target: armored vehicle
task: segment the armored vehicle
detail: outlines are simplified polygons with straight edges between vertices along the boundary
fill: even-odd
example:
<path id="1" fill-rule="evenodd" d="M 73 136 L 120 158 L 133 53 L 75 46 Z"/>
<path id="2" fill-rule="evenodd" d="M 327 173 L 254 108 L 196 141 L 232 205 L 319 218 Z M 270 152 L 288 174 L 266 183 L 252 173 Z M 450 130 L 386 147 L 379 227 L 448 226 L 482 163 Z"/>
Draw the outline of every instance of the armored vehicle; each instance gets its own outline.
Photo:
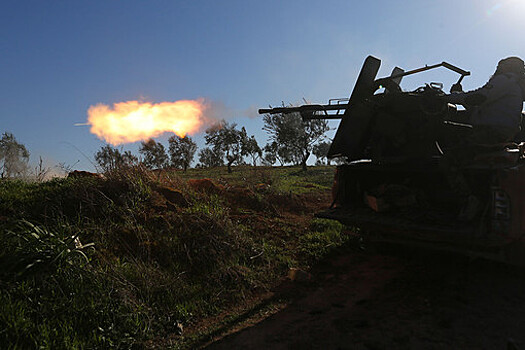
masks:
<path id="1" fill-rule="evenodd" d="M 445 101 L 442 83 L 427 83 L 412 91 L 404 91 L 401 87 L 402 77 L 441 67 L 460 74 L 456 86 L 471 73 L 446 62 L 405 72 L 397 66 L 389 77 L 376 78 L 381 61 L 369 55 L 365 61 L 349 100 L 330 100 L 329 104 L 262 109 L 258 113 L 300 113 L 304 119 L 320 118 L 341 120 L 328 154 L 328 158 L 337 158 L 338 162 L 332 191 L 333 203 L 326 211 L 319 213 L 318 217 L 334 219 L 353 227 L 370 241 L 398 243 L 419 247 L 453 251 L 521 265 L 525 264 L 525 170 L 524 145 L 519 135 L 514 143 L 464 146 L 461 141 L 472 130 L 472 126 L 465 122 L 465 111 Z M 453 183 L 456 176 L 466 181 L 477 204 L 469 208 L 463 195 L 458 192 Z M 450 167 L 450 159 L 459 154 L 464 156 L 458 166 Z"/>

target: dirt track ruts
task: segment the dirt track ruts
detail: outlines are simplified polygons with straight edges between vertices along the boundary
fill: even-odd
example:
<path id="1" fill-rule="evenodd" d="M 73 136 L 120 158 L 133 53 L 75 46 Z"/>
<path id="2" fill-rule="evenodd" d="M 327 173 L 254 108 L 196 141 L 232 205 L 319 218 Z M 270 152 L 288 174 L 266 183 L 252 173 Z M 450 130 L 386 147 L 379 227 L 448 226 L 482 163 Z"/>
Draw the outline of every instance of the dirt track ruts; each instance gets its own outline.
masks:
<path id="1" fill-rule="evenodd" d="M 314 279 L 306 284 L 286 282 L 276 292 L 290 297 L 290 302 L 284 309 L 259 323 L 209 345 L 206 349 L 508 349 L 525 349 L 525 271 L 481 260 L 475 260 L 443 253 L 413 252 L 390 252 L 383 253 L 361 252 L 348 252 L 331 257 L 313 269 Z"/>

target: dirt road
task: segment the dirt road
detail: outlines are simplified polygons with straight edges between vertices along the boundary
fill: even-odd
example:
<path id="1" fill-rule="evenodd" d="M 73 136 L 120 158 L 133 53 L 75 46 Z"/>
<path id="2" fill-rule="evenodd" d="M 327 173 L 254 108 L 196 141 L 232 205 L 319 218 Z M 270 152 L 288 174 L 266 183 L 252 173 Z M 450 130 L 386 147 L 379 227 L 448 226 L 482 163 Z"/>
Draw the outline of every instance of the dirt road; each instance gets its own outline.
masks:
<path id="1" fill-rule="evenodd" d="M 424 253 L 411 251 L 400 253 L 388 252 L 379 253 L 348 251 L 336 255 L 314 268 L 312 281 L 303 283 L 285 282 L 276 292 L 288 300 L 288 305 L 279 312 L 251 327 L 226 337 L 208 346 L 207 349 L 525 349 L 525 271 L 478 260 L 474 260 L 442 253 Z"/>

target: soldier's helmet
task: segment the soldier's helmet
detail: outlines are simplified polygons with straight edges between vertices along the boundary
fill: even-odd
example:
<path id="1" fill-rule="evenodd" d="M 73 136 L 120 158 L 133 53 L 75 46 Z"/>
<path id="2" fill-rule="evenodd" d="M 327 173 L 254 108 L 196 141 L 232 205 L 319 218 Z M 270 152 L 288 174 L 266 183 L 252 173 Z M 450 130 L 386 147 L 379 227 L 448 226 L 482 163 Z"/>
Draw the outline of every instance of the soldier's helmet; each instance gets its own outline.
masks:
<path id="1" fill-rule="evenodd" d="M 498 63 L 497 69 L 495 74 L 514 73 L 524 75 L 525 73 L 525 63 L 521 58 L 514 56 L 500 60 Z"/>

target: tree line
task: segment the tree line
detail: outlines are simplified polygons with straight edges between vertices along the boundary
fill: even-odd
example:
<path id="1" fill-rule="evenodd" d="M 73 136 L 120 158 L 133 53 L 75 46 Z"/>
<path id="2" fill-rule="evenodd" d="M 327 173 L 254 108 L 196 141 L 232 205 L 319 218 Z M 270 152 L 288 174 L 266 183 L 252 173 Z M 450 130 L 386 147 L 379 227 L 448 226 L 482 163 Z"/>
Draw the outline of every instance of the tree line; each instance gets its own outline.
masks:
<path id="1" fill-rule="evenodd" d="M 190 136 L 181 137 L 174 135 L 169 138 L 167 149 L 163 144 L 152 139 L 140 143 L 139 156 L 110 145 L 104 145 L 94 155 L 96 165 L 103 171 L 110 171 L 126 166 L 141 164 L 150 169 L 159 169 L 170 167 L 186 170 L 192 164 L 197 154 L 197 167 L 211 167 L 226 166 L 231 173 L 232 166 L 246 164 L 271 166 L 277 164 L 282 166 L 287 164 L 300 165 L 306 171 L 307 161 L 311 154 L 316 156 L 318 164 L 328 163 L 327 155 L 329 144 L 325 133 L 330 129 L 326 120 L 310 120 L 304 121 L 298 113 L 289 114 L 263 115 L 264 129 L 269 137 L 269 142 L 261 147 L 253 134 L 249 136 L 245 128 L 223 120 L 205 130 L 205 140 L 206 146 L 197 153 L 197 145 Z M 4 132 L 0 139 L 0 178 L 18 177 L 25 176 L 28 171 L 29 152 L 24 145 L 18 142 L 12 133 Z M 40 160 L 40 173 L 44 173 Z"/>
<path id="2" fill-rule="evenodd" d="M 328 162 L 326 156 L 329 146 L 325 133 L 330 129 L 326 120 L 313 120 L 303 121 L 299 113 L 272 115 L 268 114 L 263 117 L 264 125 L 263 129 L 269 134 L 269 142 L 261 148 L 254 135 L 249 136 L 245 128 L 223 120 L 208 128 L 205 132 L 205 142 L 206 146 L 197 153 L 197 146 L 193 139 L 189 136 L 182 137 L 174 135 L 169 138 L 167 149 L 163 144 L 152 139 L 142 142 L 139 149 L 140 159 L 128 151 L 122 152 L 118 148 L 107 145 L 103 146 L 95 155 L 95 160 L 103 171 L 110 171 L 124 165 L 133 165 L 140 162 L 149 169 L 159 169 L 170 167 L 186 170 L 194 160 L 196 154 L 198 158 L 197 167 L 211 167 L 226 166 L 231 173 L 232 166 L 245 164 L 270 166 L 277 164 L 284 165 L 288 164 L 299 165 L 306 171 L 307 161 L 312 154 L 316 156 L 318 163 Z"/>
<path id="3" fill-rule="evenodd" d="M 204 138 L 207 145 L 197 153 L 197 145 L 191 137 L 187 136 L 181 137 L 173 134 L 168 140 L 168 148 L 159 142 L 152 139 L 142 142 L 139 151 L 142 164 L 151 169 L 161 169 L 169 166 L 186 170 L 194 160 L 196 154 L 198 158 L 197 167 L 210 167 L 227 166 L 229 173 L 234 165 L 249 164 L 255 165 L 259 164 L 269 166 L 277 164 L 284 165 L 288 164 L 299 165 L 305 170 L 308 159 L 312 154 L 316 156 L 318 163 L 328 162 L 326 155 L 330 146 L 325 134 L 330 129 L 326 120 L 310 120 L 304 121 L 298 113 L 268 115 L 263 116 L 264 128 L 269 136 L 269 142 L 261 148 L 254 135 L 249 136 L 245 128 L 223 120 L 207 129 Z M 105 145 L 95 155 L 95 161 L 105 171 L 112 170 L 126 164 L 131 165 L 139 162 L 139 159 L 128 151 L 123 152 L 109 145 Z"/>

